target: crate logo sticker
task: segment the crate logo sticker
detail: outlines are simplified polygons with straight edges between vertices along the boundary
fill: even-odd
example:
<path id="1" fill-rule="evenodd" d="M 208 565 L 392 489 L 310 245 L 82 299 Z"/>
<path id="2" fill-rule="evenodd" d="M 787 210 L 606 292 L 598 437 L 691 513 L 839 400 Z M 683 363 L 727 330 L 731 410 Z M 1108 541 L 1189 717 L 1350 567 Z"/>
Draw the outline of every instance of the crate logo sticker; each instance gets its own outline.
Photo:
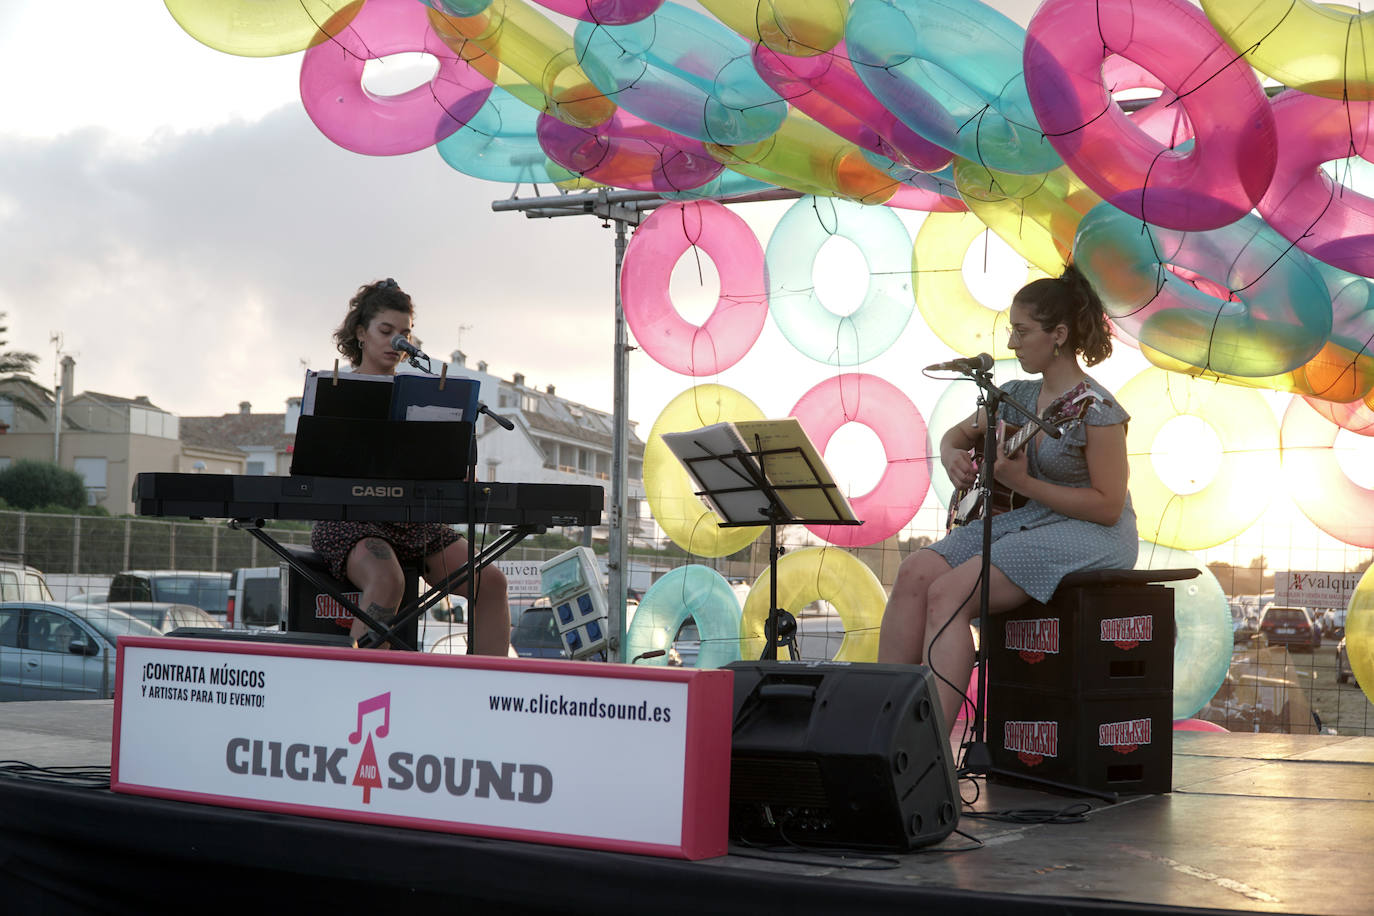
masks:
<path id="1" fill-rule="evenodd" d="M 1006 721 L 1004 725 L 1003 745 L 1005 750 L 1015 753 L 1024 766 L 1031 767 L 1039 765 L 1044 759 L 1057 757 L 1058 721 Z"/>
<path id="2" fill-rule="evenodd" d="M 1141 642 L 1151 642 L 1153 637 L 1153 615 L 1139 615 L 1128 617 L 1103 619 L 1100 624 L 1100 641 L 1111 643 L 1123 650 L 1135 649 Z"/>
<path id="3" fill-rule="evenodd" d="M 1129 754 L 1137 750 L 1143 745 L 1149 745 L 1151 741 L 1151 729 L 1152 721 L 1149 717 L 1124 721 L 1099 724 L 1099 747 L 1108 747 L 1120 754 Z"/>
<path id="4" fill-rule="evenodd" d="M 345 629 L 352 628 L 353 614 L 338 601 L 328 594 L 321 593 L 315 596 L 315 619 L 331 621 Z M 357 604 L 361 597 L 361 592 L 344 592 L 344 596 L 352 603 Z"/>
<path id="5" fill-rule="evenodd" d="M 1022 660 L 1029 664 L 1039 663 L 1049 654 L 1060 654 L 1060 620 L 1056 618 L 1044 618 L 1042 619 L 1010 620 L 1005 622 L 1005 644 L 1007 649 L 1016 652 Z"/>

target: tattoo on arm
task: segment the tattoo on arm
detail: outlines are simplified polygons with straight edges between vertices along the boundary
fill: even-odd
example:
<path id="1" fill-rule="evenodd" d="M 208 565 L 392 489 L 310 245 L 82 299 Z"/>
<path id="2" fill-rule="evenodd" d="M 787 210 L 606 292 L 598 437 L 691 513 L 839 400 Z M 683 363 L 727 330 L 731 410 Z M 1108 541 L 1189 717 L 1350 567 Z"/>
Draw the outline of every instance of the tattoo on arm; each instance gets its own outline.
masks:
<path id="1" fill-rule="evenodd" d="M 388 559 L 393 558 L 394 554 L 390 546 L 387 542 L 377 538 L 369 538 L 363 542 L 366 550 L 375 558 L 380 559 Z"/>

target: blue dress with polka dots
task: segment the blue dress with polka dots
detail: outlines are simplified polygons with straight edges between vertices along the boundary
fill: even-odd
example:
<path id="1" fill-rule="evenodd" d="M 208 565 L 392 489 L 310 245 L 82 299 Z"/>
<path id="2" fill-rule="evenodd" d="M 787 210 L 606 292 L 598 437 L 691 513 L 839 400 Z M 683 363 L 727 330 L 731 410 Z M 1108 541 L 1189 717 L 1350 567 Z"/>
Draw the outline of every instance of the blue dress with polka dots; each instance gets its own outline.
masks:
<path id="1" fill-rule="evenodd" d="M 1138 550 L 1137 522 L 1128 492 L 1122 515 L 1111 527 L 1065 516 L 1033 500 L 993 518 L 991 563 L 1032 598 L 1043 603 L 1049 601 L 1062 577 L 1072 572 L 1089 569 L 1135 567 Z M 1102 400 L 1093 403 L 1082 420 L 1071 423 L 1057 440 L 1039 433 L 1026 445 L 1029 473 L 1034 477 L 1065 486 L 1086 487 L 1091 483 L 1084 452 L 1088 425 L 1105 426 L 1127 423 L 1129 415 L 1106 389 L 1089 377 L 1090 387 Z M 962 526 L 931 546 L 954 568 L 981 554 L 983 530 L 981 520 Z M 1015 380 L 1002 386 L 1009 398 L 1028 406 L 1036 405 L 1042 384 L 1040 380 Z M 1010 425 L 1021 426 L 1030 420 L 1018 409 L 1003 402 L 998 413 Z"/>

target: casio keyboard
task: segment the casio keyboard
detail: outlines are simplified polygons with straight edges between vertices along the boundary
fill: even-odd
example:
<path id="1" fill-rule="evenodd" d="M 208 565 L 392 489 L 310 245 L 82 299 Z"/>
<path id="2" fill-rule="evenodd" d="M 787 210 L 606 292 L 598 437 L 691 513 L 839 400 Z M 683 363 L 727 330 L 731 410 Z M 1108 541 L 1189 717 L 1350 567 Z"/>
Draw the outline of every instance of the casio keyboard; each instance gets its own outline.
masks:
<path id="1" fill-rule="evenodd" d="M 245 531 L 279 556 L 311 584 L 340 603 L 372 629 L 372 645 L 388 642 L 400 648 L 411 648 L 398 636 L 400 630 L 450 590 L 464 584 L 474 573 L 494 561 L 528 535 L 552 526 L 600 524 L 605 494 L 600 486 L 554 484 L 378 479 L 293 475 L 286 477 L 145 472 L 136 475 L 133 494 L 136 513 L 147 516 L 227 519 L 230 526 Z M 476 550 L 469 562 L 399 611 L 389 627 L 364 612 L 342 592 L 339 581 L 321 575 L 270 536 L 261 524 L 264 519 L 411 522 L 502 526 L 504 530 Z M 469 646 L 474 644 L 469 616 Z"/>
<path id="2" fill-rule="evenodd" d="M 149 516 L 238 519 L 335 520 L 413 522 L 544 527 L 570 525 L 599 525 L 605 497 L 602 488 L 594 485 L 486 482 L 473 483 L 471 501 L 468 482 L 457 480 L 384 480 L 298 475 L 284 477 L 148 472 L 136 474 L 133 496 L 136 514 Z"/>

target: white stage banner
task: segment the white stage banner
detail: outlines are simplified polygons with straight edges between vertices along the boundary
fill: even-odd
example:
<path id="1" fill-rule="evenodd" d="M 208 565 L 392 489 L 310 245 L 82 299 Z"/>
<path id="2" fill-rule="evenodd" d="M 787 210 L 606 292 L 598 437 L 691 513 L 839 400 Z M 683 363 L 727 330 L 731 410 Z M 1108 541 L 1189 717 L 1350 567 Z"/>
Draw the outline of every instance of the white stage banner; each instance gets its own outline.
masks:
<path id="1" fill-rule="evenodd" d="M 578 662 L 434 655 L 212 640 L 140 637 L 120 639 L 111 784 L 115 791 L 339 819 L 695 859 L 726 852 L 733 678 L 732 672 Z"/>

